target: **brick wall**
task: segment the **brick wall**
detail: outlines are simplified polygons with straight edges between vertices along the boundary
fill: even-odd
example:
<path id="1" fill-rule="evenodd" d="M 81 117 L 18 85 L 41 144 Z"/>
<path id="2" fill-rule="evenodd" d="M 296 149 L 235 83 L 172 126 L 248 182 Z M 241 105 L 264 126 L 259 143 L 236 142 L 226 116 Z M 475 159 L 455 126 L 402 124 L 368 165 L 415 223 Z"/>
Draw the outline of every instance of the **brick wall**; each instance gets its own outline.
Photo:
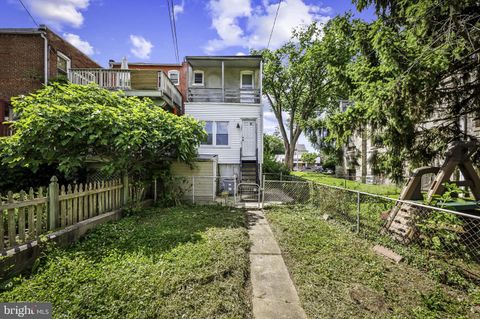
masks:
<path id="1" fill-rule="evenodd" d="M 41 88 L 44 83 L 44 40 L 36 30 L 26 29 L 19 32 L 0 32 L 0 136 L 6 135 L 5 131 L 7 127 L 1 124 L 3 122 L 5 110 L 11 97 L 28 94 Z M 48 47 L 48 79 L 51 80 L 57 77 L 57 52 L 59 51 L 71 59 L 71 68 L 101 68 L 98 64 L 65 40 L 51 31 L 47 29 Z"/>
<path id="2" fill-rule="evenodd" d="M 8 101 L 10 97 L 28 93 L 40 88 L 44 80 L 44 71 L 43 67 L 44 51 L 44 40 L 37 34 L 0 34 L 0 100 L 4 100 Z"/>
<path id="3" fill-rule="evenodd" d="M 41 88 L 44 81 L 44 39 L 37 33 L 28 34 L 22 33 L 0 33 L 0 100 L 8 101 L 11 97 L 29 93 Z M 47 29 L 47 35 L 49 47 L 48 57 L 49 69 L 49 80 L 57 77 L 57 52 L 59 51 L 71 59 L 71 68 L 101 68 L 98 64 L 66 41 L 51 31 Z"/>

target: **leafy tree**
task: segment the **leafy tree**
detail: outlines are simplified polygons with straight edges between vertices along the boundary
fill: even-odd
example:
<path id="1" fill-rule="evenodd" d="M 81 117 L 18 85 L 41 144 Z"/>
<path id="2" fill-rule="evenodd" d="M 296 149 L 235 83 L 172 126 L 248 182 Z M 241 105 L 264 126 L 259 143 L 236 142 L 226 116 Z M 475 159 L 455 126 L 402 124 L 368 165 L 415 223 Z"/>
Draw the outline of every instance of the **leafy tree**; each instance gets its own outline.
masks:
<path id="1" fill-rule="evenodd" d="M 329 135 L 341 146 L 355 130 L 369 129 L 374 138 L 380 140 L 389 152 L 382 154 L 382 166 L 393 178 L 401 178 L 406 160 L 414 166 L 427 164 L 435 157 L 443 153 L 447 143 L 453 140 L 472 138 L 463 131 L 462 125 L 466 116 L 480 117 L 480 83 L 478 70 L 480 41 L 480 3 L 472 0 L 447 0 L 443 1 L 429 0 L 412 1 L 374 0 L 356 0 L 359 10 L 371 5 L 375 6 L 378 18 L 371 23 L 347 19 L 347 27 L 338 29 L 336 43 L 350 43 L 351 59 L 340 68 L 346 72 L 331 75 L 350 90 L 344 97 L 354 102 L 346 112 L 339 112 L 328 119 Z"/>
<path id="2" fill-rule="evenodd" d="M 332 100 L 338 99 L 333 94 L 334 84 L 326 79 L 328 55 L 331 52 L 320 43 L 320 29 L 315 23 L 306 29 L 295 31 L 292 40 L 288 42 L 278 49 L 273 51 L 267 49 L 253 53 L 262 55 L 264 59 L 263 90 L 276 117 L 285 148 L 285 163 L 289 169 L 293 169 L 293 159 L 296 145 L 309 120 L 315 117 L 331 104 Z"/>
<path id="3" fill-rule="evenodd" d="M 42 165 L 55 165 L 60 172 L 71 175 L 84 167 L 86 162 L 93 159 L 106 161 L 105 171 L 126 172 L 130 174 L 150 174 L 155 167 L 163 166 L 170 160 L 177 159 L 188 162 L 196 157 L 197 147 L 205 136 L 203 126 L 191 117 L 178 117 L 156 106 L 151 100 L 125 96 L 123 92 L 114 92 L 102 89 L 93 84 L 87 86 L 68 84 L 53 84 L 25 97 L 14 99 L 12 103 L 15 112 L 19 118 L 13 125 L 15 132 L 13 136 L 0 139 L 2 162 L 11 166 L 25 167 L 35 172 Z"/>
<path id="4" fill-rule="evenodd" d="M 316 153 L 306 152 L 308 153 L 303 153 L 301 156 L 301 160 L 309 165 L 311 165 L 315 164 L 316 160 L 318 156 L 318 154 Z"/>
<path id="5" fill-rule="evenodd" d="M 276 136 L 277 135 L 264 134 L 264 153 L 266 157 L 273 157 L 278 154 L 283 154 L 285 153 L 285 149 L 283 141 L 280 137 Z"/>

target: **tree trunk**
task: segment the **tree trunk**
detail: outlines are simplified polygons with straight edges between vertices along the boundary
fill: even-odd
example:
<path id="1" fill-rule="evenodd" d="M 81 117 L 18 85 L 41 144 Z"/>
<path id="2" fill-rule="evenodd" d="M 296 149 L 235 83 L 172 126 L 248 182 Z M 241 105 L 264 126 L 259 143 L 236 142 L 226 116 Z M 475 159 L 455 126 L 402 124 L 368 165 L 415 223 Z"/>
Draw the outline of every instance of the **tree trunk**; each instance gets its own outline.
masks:
<path id="1" fill-rule="evenodd" d="M 285 164 L 289 170 L 293 170 L 294 164 L 294 160 L 295 146 L 292 146 L 291 144 L 286 147 L 285 150 Z"/>

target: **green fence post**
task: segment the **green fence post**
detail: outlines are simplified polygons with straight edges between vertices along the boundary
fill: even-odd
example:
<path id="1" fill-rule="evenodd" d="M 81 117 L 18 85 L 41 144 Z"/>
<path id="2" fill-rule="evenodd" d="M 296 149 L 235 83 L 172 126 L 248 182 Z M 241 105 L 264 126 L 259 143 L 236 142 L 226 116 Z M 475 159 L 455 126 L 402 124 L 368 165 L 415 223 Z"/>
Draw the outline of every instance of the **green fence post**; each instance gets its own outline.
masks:
<path id="1" fill-rule="evenodd" d="M 360 192 L 357 192 L 357 207 L 356 224 L 356 229 L 357 235 L 360 231 L 360 214 L 361 196 Z"/>
<path id="2" fill-rule="evenodd" d="M 59 210 L 59 188 L 57 176 L 53 176 L 50 181 L 48 195 L 48 207 L 49 211 L 48 216 L 48 230 L 52 230 L 56 229 L 58 224 Z"/>
<path id="3" fill-rule="evenodd" d="M 157 201 L 157 178 L 155 178 L 154 181 L 154 193 L 153 195 L 154 203 L 158 202 Z"/>

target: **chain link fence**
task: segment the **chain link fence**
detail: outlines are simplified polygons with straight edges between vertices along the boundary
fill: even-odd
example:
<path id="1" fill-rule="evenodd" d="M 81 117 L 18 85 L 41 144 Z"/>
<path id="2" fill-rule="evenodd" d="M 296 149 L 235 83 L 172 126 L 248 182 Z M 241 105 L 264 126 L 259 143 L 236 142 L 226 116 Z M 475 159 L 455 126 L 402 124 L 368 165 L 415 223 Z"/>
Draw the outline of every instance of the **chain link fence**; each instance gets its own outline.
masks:
<path id="1" fill-rule="evenodd" d="M 237 180 L 236 176 L 225 177 L 211 176 L 174 176 L 171 187 L 177 198 L 180 198 L 183 203 L 194 204 L 205 204 L 218 203 L 230 205 L 235 205 L 237 194 L 235 190 L 237 189 Z"/>
<path id="2" fill-rule="evenodd" d="M 381 244 L 398 252 L 411 261 L 421 261 L 425 263 L 432 258 L 441 259 L 452 265 L 459 266 L 465 274 L 469 274 L 480 282 L 480 212 L 476 215 L 425 205 L 421 202 L 403 201 L 387 196 L 378 195 L 340 187 L 305 181 L 285 181 L 265 179 L 263 183 L 263 207 L 275 204 L 290 204 L 311 205 L 317 209 L 320 218 L 333 221 L 344 226 L 356 234 Z"/>

